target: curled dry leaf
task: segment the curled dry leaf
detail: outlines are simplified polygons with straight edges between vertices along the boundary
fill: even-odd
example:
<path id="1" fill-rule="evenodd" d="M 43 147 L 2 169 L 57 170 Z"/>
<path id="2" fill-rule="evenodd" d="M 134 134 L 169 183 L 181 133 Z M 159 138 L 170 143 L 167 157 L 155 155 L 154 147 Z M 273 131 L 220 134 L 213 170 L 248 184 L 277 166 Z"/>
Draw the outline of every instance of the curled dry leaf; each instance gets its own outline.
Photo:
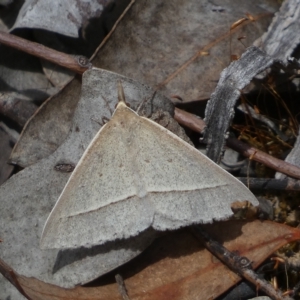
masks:
<path id="1" fill-rule="evenodd" d="M 115 300 L 120 299 L 118 287 L 114 280 L 114 274 L 122 274 L 129 296 L 131 300 L 163 300 L 167 299 L 180 300 L 191 300 L 198 299 L 200 294 L 202 299 L 212 299 L 224 292 L 239 281 L 240 277 L 232 272 L 203 247 L 200 240 L 196 239 L 187 229 L 170 233 L 157 239 L 145 252 L 134 260 L 116 270 L 111 274 L 99 280 L 96 287 L 77 287 L 73 289 L 65 289 L 45 283 L 34 278 L 29 278 L 15 273 L 9 272 L 9 268 L 4 263 L 0 264 L 0 271 L 8 276 L 13 282 L 31 300 L 64 299 L 80 299 Z M 212 225 L 205 225 L 205 229 L 231 251 L 238 251 L 240 255 L 245 256 L 253 262 L 251 266 L 256 267 L 261 263 L 274 251 L 285 244 L 300 238 L 300 230 L 288 226 L 268 221 L 239 222 L 234 221 L 216 223 Z"/>
<path id="2" fill-rule="evenodd" d="M 254 42 L 254 45 L 259 47 L 265 51 L 269 55 L 277 59 L 282 60 L 285 62 L 293 52 L 295 48 L 299 45 L 300 38 L 298 33 L 300 29 L 299 16 L 300 18 L 300 8 L 299 1 L 283 1 L 282 5 L 279 10 L 275 15 L 268 29 L 259 39 Z"/>
<path id="3" fill-rule="evenodd" d="M 237 101 L 240 96 L 240 92 L 245 86 L 249 84 L 253 77 L 260 72 L 271 66 L 275 61 L 257 47 L 250 47 L 241 57 L 238 61 L 232 62 L 227 68 L 223 70 L 220 76 L 220 79 L 216 88 L 207 104 L 205 111 L 205 120 L 207 127 L 204 136 L 208 144 L 207 149 L 207 156 L 215 162 L 219 162 L 225 142 L 228 137 L 228 131 L 231 121 L 234 116 L 234 107 Z"/>

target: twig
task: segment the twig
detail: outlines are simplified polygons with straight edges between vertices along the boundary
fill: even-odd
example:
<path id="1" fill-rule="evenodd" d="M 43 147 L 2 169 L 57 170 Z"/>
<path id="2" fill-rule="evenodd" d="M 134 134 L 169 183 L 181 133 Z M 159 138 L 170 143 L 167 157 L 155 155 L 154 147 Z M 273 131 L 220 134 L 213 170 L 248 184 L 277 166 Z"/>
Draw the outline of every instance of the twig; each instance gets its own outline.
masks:
<path id="1" fill-rule="evenodd" d="M 130 300 L 129 296 L 128 295 L 124 281 L 121 275 L 120 274 L 116 274 L 115 277 L 119 290 L 119 291 L 121 295 L 123 300 Z"/>
<path id="2" fill-rule="evenodd" d="M 46 60 L 66 68 L 77 73 L 82 74 L 88 69 L 92 66 L 88 59 L 86 57 L 78 55 L 74 56 L 63 53 L 44 46 L 40 44 L 33 42 L 27 40 L 11 34 L 0 31 L 0 43 L 27 53 Z"/>
<path id="3" fill-rule="evenodd" d="M 241 181 L 244 184 L 250 189 L 254 189 L 275 190 L 283 190 L 296 191 L 300 191 L 300 181 L 289 178 L 285 179 L 262 178 L 255 178 L 237 177 L 237 179 Z"/>
<path id="4" fill-rule="evenodd" d="M 178 108 L 175 108 L 175 113 L 174 117 L 177 122 L 182 125 L 189 128 L 194 131 L 197 132 L 202 133 L 205 128 L 206 125 L 204 121 L 193 114 L 189 113 Z"/>
<path id="5" fill-rule="evenodd" d="M 262 163 L 268 167 L 292 177 L 300 179 L 300 169 L 296 166 L 286 162 L 273 157 L 268 154 L 234 138 L 228 138 L 226 144 L 229 147 L 242 154 L 246 157 L 248 157 L 255 161 Z M 200 133 L 204 130 L 205 124 L 203 120 L 201 120 L 194 115 L 176 108 L 175 111 L 175 118 L 179 123 L 192 129 Z"/>
<path id="6" fill-rule="evenodd" d="M 264 292 L 273 299 L 278 300 L 293 300 L 288 297 L 284 297 L 280 291 L 276 291 L 273 286 L 269 284 L 266 280 L 259 278 L 257 274 L 253 270 L 251 266 L 251 261 L 245 257 L 241 257 L 238 255 L 229 251 L 219 243 L 211 238 L 205 231 L 201 226 L 194 226 L 193 230 L 196 236 L 204 242 L 204 246 L 215 256 L 219 259 L 227 266 L 233 271 L 237 273 L 244 278 L 255 285 L 259 289 Z"/>
<path id="7" fill-rule="evenodd" d="M 296 166 L 273 157 L 260 150 L 257 149 L 249 145 L 234 138 L 227 138 L 226 145 L 236 151 L 242 154 L 246 157 L 250 157 L 254 160 L 267 166 L 277 171 L 298 179 L 300 179 L 300 169 Z"/>

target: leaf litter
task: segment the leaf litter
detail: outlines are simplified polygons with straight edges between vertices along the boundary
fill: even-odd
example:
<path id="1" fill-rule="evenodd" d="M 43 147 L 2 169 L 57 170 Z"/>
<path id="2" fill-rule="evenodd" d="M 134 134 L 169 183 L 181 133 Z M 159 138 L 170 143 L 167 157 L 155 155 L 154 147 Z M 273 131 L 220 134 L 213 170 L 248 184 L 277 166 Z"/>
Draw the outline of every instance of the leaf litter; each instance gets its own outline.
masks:
<path id="1" fill-rule="evenodd" d="M 192 300 L 200 297 L 206 299 L 215 298 L 221 294 L 241 280 L 239 276 L 231 271 L 203 247 L 201 242 L 186 228 L 160 237 L 141 255 L 127 264 L 117 269 L 114 273 L 122 274 L 130 299 L 135 300 L 169 299 Z M 287 243 L 300 238 L 300 230 L 274 222 L 257 220 L 252 222 L 239 222 L 235 221 L 221 222 L 205 226 L 206 230 L 227 248 L 249 258 L 253 263 L 253 267 L 257 267 L 261 263 L 275 250 Z M 72 289 L 65 289 L 45 283 L 37 279 L 20 275 L 14 272 L 13 280 L 15 285 L 21 287 L 28 299 L 36 300 L 41 299 L 99 299 L 108 300 L 121 299 L 118 288 L 111 273 L 97 280 L 97 287 L 76 287 Z M 8 267 L 1 262 L 0 269 L 2 273 L 8 273 Z"/>

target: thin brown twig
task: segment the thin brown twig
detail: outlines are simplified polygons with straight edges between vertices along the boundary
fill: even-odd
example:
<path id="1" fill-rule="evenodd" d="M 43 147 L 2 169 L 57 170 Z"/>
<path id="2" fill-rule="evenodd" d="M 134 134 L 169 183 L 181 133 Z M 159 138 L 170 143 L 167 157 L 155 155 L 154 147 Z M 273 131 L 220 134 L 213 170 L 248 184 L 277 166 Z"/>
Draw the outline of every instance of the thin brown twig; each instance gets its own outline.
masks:
<path id="1" fill-rule="evenodd" d="M 249 158 L 265 165 L 270 168 L 294 178 L 300 179 L 300 169 L 296 166 L 276 158 L 243 142 L 238 140 L 234 138 L 227 138 L 226 145 L 231 148 Z M 201 120 L 194 115 L 176 108 L 174 117 L 177 121 L 179 123 L 197 132 L 202 133 L 205 127 L 205 121 Z"/>
<path id="2" fill-rule="evenodd" d="M 266 153 L 251 146 L 237 139 L 233 138 L 227 138 L 226 145 L 236 151 L 242 154 L 246 157 L 251 157 L 251 159 L 263 164 L 270 168 L 287 175 L 294 178 L 300 179 L 300 169 L 296 166 L 284 161 L 271 156 Z"/>
<path id="3" fill-rule="evenodd" d="M 91 67 L 91 64 L 87 58 L 83 56 L 78 55 L 74 56 L 63 53 L 47 47 L 38 43 L 32 42 L 12 34 L 6 33 L 0 30 L 0 43 L 13 48 L 46 60 L 66 68 L 74 72 L 82 75 L 85 71 Z"/>
<path id="4" fill-rule="evenodd" d="M 253 270 L 251 265 L 251 261 L 247 257 L 242 257 L 228 250 L 223 246 L 219 243 L 211 238 L 205 230 L 199 225 L 193 227 L 193 231 L 195 235 L 203 241 L 204 245 L 212 254 L 218 258 L 227 266 L 234 272 L 239 274 L 243 278 L 252 283 L 259 289 L 275 300 L 293 300 L 289 297 L 284 297 L 280 291 L 275 290 L 275 288 L 265 280 L 258 277 L 258 276 Z"/>

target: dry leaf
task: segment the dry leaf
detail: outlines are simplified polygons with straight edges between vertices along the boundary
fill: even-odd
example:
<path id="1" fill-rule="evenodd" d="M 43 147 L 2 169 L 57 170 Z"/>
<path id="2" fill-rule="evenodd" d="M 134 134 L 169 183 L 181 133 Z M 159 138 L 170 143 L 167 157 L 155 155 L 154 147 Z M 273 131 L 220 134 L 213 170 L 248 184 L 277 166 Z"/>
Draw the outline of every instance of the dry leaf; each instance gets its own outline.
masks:
<path id="1" fill-rule="evenodd" d="M 0 3 L 3 3 L 4 6 L 1 7 L 0 12 L 0 30 L 6 32 L 10 31 L 9 30 L 13 25 L 16 19 L 21 6 L 22 6 L 24 0 L 1 0 Z M 11 3 L 13 1 L 13 5 L 5 5 Z"/>
<path id="2" fill-rule="evenodd" d="M 235 1 L 212 1 L 202 0 L 185 1 L 181 0 L 160 2 L 141 0 L 136 0 L 115 31 L 101 48 L 93 60 L 93 64 L 98 67 L 113 71 L 138 80 L 153 87 L 157 87 L 168 97 L 172 94 L 179 95 L 186 101 L 208 98 L 213 91 L 218 81 L 221 71 L 230 64 L 232 54 L 239 56 L 266 30 L 274 12 L 278 9 L 278 1 L 267 1 L 262 5 L 247 1 L 240 1 L 238 6 Z M 256 21 L 247 20 L 230 32 L 230 25 L 245 16 L 245 13 L 251 14 Z M 246 36 L 242 43 L 237 39 L 241 36 Z M 115 55 L 115 49 L 118 49 L 118 56 Z"/>
<path id="3" fill-rule="evenodd" d="M 267 32 L 264 33 L 258 40 L 254 42 L 254 45 L 259 47 L 265 51 L 266 53 L 274 58 L 285 61 L 288 59 L 300 42 L 300 37 L 298 33 L 300 29 L 299 16 L 300 18 L 300 7 L 299 2 L 295 1 L 283 1 L 281 6 L 279 12 L 277 12 L 270 25 Z"/>
<path id="4" fill-rule="evenodd" d="M 23 276 L 10 272 L 7 266 L 0 264 L 1 274 L 7 274 L 24 292 L 32 300 L 74 299 L 121 300 L 117 285 L 114 281 L 113 275 L 117 273 L 122 275 L 131 300 L 163 300 L 167 299 L 180 300 L 191 300 L 198 299 L 201 294 L 201 299 L 214 299 L 239 281 L 239 276 L 232 272 L 205 249 L 201 245 L 201 241 L 198 240 L 186 229 L 170 233 L 157 239 L 145 252 L 134 260 L 98 281 L 98 287 L 79 287 L 68 290 L 46 284 L 36 279 Z M 257 267 L 261 263 L 275 250 L 287 243 L 300 238 L 300 230 L 284 225 L 268 221 L 239 222 L 230 221 L 228 222 L 220 222 L 205 226 L 206 230 L 217 240 L 224 244 L 230 251 L 238 251 L 240 255 L 248 257 L 253 263 L 253 267 Z"/>
<path id="5" fill-rule="evenodd" d="M 64 140 L 69 132 L 71 124 L 80 94 L 81 88 L 81 82 L 77 76 L 61 91 L 45 101 L 41 107 L 34 114 L 24 128 L 20 138 L 14 148 L 9 161 L 23 167 L 28 166 L 53 153 Z"/>
<path id="6" fill-rule="evenodd" d="M 12 30 L 19 28 L 29 28 L 42 29 L 77 38 L 79 33 L 79 30 L 84 22 L 91 18 L 100 16 L 105 4 L 107 4 L 108 0 L 74 1 L 66 1 L 26 0 L 21 9 Z"/>

